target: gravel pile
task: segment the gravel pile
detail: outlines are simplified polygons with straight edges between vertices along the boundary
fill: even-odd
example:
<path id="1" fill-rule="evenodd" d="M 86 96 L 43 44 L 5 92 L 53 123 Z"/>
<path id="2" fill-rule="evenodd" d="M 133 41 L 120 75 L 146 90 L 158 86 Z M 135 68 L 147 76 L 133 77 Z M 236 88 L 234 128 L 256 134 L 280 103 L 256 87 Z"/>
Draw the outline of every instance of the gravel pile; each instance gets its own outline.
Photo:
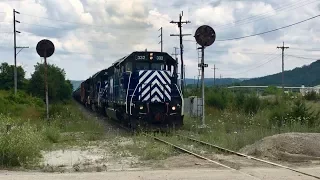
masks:
<path id="1" fill-rule="evenodd" d="M 272 159 L 284 161 L 303 161 L 316 160 L 320 160 L 320 133 L 284 133 L 263 138 L 263 139 L 251 145 L 249 145 L 241 149 L 240 152 L 246 154 L 251 155 L 257 157 Z"/>

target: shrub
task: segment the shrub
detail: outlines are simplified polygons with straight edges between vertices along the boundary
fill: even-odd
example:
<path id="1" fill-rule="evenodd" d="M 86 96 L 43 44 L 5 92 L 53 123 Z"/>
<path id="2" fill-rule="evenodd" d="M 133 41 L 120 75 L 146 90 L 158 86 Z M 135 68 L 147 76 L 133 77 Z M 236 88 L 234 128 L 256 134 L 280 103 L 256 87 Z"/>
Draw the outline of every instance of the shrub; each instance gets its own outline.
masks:
<path id="1" fill-rule="evenodd" d="M 320 112 L 311 111 L 311 108 L 308 108 L 303 100 L 299 99 L 294 101 L 293 105 L 290 106 L 288 103 L 280 103 L 279 105 L 274 107 L 271 114 L 270 119 L 271 124 L 276 125 L 279 127 L 286 126 L 291 126 L 296 123 L 299 123 L 300 125 L 304 125 L 308 127 L 312 127 L 320 123 Z"/>
<path id="2" fill-rule="evenodd" d="M 280 128 L 281 127 L 287 124 L 290 117 L 290 106 L 285 102 L 280 103 L 279 101 L 279 104 L 275 105 L 271 110 L 270 116 L 269 119 L 270 125 L 274 125 Z"/>
<path id="3" fill-rule="evenodd" d="M 29 123 L 24 122 L 21 126 L 14 122 L 14 120 L 2 115 L 0 115 L 0 162 L 2 166 L 19 166 L 28 164 L 36 162 L 41 156 L 41 149 L 43 145 L 43 140 L 41 135 L 36 129 L 36 128 Z M 12 129 L 8 133 L 5 126 L 9 124 L 12 125 Z"/>
<path id="4" fill-rule="evenodd" d="M 234 98 L 234 105 L 237 110 L 242 110 L 246 97 L 245 97 L 244 93 L 236 93 L 235 97 Z"/>
<path id="5" fill-rule="evenodd" d="M 225 109 L 227 105 L 227 101 L 220 95 L 222 94 L 215 93 L 213 92 L 208 95 L 207 96 L 205 100 L 207 105 L 210 106 L 217 108 L 221 110 Z"/>
<path id="6" fill-rule="evenodd" d="M 280 94 L 281 90 L 279 89 L 275 86 L 268 86 L 265 90 L 264 92 L 263 90 L 263 95 L 275 95 Z"/>
<path id="7" fill-rule="evenodd" d="M 59 142 L 59 141 L 61 137 L 59 128 L 52 126 L 47 126 L 43 128 L 43 136 L 50 142 L 55 143 Z"/>
<path id="8" fill-rule="evenodd" d="M 316 92 L 314 91 L 309 91 L 311 92 L 307 92 L 304 97 L 305 99 L 311 101 L 315 101 L 319 99 L 319 98 Z"/>
<path id="9" fill-rule="evenodd" d="M 261 101 L 257 95 L 252 95 L 254 94 L 250 95 L 249 95 L 245 98 L 245 102 L 243 103 L 244 109 L 245 112 L 249 114 L 256 114 L 260 108 L 261 106 Z"/>
<path id="10" fill-rule="evenodd" d="M 297 122 L 298 122 L 302 125 L 307 125 L 308 127 L 312 127 L 318 121 L 320 116 L 320 112 L 315 113 L 314 110 L 312 113 L 310 109 L 310 108 L 307 107 L 305 102 L 302 100 L 299 99 L 294 102 L 294 105 L 292 109 L 291 116 L 295 118 Z"/>

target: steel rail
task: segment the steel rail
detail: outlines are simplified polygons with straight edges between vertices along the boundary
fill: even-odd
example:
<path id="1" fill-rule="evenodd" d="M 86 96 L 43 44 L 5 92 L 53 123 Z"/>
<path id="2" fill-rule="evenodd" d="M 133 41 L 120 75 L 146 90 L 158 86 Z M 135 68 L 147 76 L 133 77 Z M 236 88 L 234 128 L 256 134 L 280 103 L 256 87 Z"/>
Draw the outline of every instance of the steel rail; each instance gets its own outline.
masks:
<path id="1" fill-rule="evenodd" d="M 189 154 L 194 156 L 200 159 L 206 160 L 210 162 L 221 166 L 231 170 L 234 171 L 236 171 L 244 175 L 248 176 L 252 178 L 252 177 L 256 179 L 261 179 L 252 175 L 248 173 L 246 173 L 231 167 L 220 163 L 211 159 L 205 157 L 193 152 L 179 146 L 178 146 L 166 141 L 154 136 L 152 136 L 148 134 L 145 133 L 143 134 L 153 139 L 163 143 L 171 146 L 175 148 L 176 149 Z"/>
<path id="2" fill-rule="evenodd" d="M 318 179 L 320 179 L 320 177 L 310 174 L 306 173 L 290 167 L 279 164 L 269 161 L 268 161 L 251 156 L 241 153 L 224 148 L 216 145 L 205 142 L 200 140 L 185 136 L 177 134 L 179 135 L 176 136 L 180 137 L 205 145 L 216 148 L 223 151 L 240 156 L 245 157 L 249 159 L 251 159 L 268 164 L 283 168 L 299 173 L 304 175 L 312 177 Z"/>

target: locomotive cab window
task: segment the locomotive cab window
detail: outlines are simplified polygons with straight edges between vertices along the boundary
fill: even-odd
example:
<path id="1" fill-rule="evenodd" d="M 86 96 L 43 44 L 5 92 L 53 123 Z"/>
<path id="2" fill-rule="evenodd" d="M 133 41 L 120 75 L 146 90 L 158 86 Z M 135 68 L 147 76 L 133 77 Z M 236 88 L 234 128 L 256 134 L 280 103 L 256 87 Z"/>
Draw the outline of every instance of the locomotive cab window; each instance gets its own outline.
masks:
<path id="1" fill-rule="evenodd" d="M 149 63 L 147 62 L 137 62 L 136 65 L 136 70 L 148 70 L 149 68 Z"/>
<path id="2" fill-rule="evenodd" d="M 132 70 L 132 62 L 127 62 L 125 66 L 126 68 L 126 72 L 131 72 Z"/>
<path id="3" fill-rule="evenodd" d="M 160 63 L 151 63 L 151 70 L 164 70 L 164 64 Z"/>

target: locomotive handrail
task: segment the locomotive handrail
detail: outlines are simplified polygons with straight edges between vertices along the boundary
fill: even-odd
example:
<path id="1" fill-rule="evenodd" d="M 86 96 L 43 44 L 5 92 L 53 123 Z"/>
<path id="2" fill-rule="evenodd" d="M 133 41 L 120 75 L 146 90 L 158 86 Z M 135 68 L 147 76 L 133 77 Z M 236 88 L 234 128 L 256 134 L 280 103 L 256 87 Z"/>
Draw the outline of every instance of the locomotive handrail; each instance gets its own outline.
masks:
<path id="1" fill-rule="evenodd" d="M 127 105 L 128 101 L 128 98 L 130 86 L 130 84 L 132 72 L 130 72 L 128 84 L 126 98 L 126 113 L 128 113 L 128 103 Z M 130 103 L 130 108 L 131 106 L 131 101 Z"/>
<path id="2" fill-rule="evenodd" d="M 131 97 L 130 104 L 130 115 L 132 115 L 132 110 L 131 112 L 132 108 L 131 106 L 133 97 L 137 88 L 141 83 L 138 83 L 137 86 L 136 86 L 134 91 Z"/>
<path id="3" fill-rule="evenodd" d="M 176 83 L 175 86 L 176 86 L 179 93 L 182 101 L 181 114 L 183 117 L 184 113 L 184 100 L 182 94 L 179 89 Z"/>

